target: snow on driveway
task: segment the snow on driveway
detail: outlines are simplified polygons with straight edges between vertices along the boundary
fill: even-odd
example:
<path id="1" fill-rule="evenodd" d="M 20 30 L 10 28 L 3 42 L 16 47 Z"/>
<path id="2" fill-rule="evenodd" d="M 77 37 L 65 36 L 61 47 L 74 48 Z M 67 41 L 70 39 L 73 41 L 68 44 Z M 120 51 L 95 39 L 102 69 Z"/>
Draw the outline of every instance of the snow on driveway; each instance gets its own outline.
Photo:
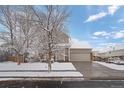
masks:
<path id="1" fill-rule="evenodd" d="M 111 63 L 100 62 L 98 61 L 94 61 L 94 62 L 102 65 L 107 67 L 111 69 L 118 70 L 124 70 L 124 65 L 119 65 Z"/>
<path id="2" fill-rule="evenodd" d="M 1 63 L 0 64 L 0 71 L 3 70 L 48 70 L 48 64 L 46 63 L 41 63 L 39 62 L 35 63 L 37 62 L 33 63 L 21 63 L 20 65 L 16 65 L 18 64 L 14 62 L 3 62 Z M 72 63 L 62 63 L 54 62 L 56 63 L 52 63 L 52 70 L 76 70 Z"/>

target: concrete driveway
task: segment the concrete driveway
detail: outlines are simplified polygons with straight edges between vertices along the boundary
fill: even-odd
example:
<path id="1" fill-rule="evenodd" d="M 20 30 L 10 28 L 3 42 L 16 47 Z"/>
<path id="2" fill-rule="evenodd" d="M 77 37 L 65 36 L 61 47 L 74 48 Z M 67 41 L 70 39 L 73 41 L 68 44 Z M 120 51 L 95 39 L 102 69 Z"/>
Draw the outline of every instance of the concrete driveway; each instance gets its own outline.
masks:
<path id="1" fill-rule="evenodd" d="M 122 79 L 123 81 L 124 77 L 124 71 L 120 70 L 122 71 L 116 70 L 114 70 L 104 66 L 97 63 L 92 63 L 92 71 L 91 69 L 92 73 L 92 79 L 116 79 L 114 80 L 118 79 Z"/>
<path id="2" fill-rule="evenodd" d="M 81 62 L 72 62 L 74 66 L 75 66 L 77 70 L 81 72 L 84 76 L 84 79 L 87 80 L 124 80 L 124 71 L 120 71 L 111 69 L 97 63 L 93 63 Z"/>

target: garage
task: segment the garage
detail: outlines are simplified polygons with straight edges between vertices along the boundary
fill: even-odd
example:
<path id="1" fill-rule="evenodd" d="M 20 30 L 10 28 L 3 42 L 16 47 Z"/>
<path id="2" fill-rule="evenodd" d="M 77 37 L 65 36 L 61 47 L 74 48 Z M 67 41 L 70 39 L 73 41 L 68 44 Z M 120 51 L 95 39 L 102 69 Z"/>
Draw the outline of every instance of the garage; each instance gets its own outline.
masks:
<path id="1" fill-rule="evenodd" d="M 70 51 L 70 61 L 91 61 L 91 49 L 77 48 L 71 48 Z"/>

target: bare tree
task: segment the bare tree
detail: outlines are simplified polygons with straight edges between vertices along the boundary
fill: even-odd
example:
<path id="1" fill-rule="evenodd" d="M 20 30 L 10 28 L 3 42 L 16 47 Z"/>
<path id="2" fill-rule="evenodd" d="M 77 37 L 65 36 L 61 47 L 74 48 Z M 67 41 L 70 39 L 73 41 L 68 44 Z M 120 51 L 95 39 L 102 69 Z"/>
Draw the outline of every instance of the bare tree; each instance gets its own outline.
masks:
<path id="1" fill-rule="evenodd" d="M 25 39 L 23 47 L 24 46 L 26 46 L 22 49 L 24 49 L 24 53 L 28 53 L 31 51 L 29 51 L 33 42 L 36 42 L 34 41 L 34 37 L 36 37 L 36 35 L 35 35 L 37 32 L 37 28 L 36 24 L 32 21 L 30 20 L 32 20 L 34 16 L 31 9 L 32 6 L 22 6 L 21 5 L 20 10 L 18 14 L 18 20 L 17 21 L 19 25 L 20 29 L 21 29 L 24 36 L 24 41 Z"/>
<path id="2" fill-rule="evenodd" d="M 18 64 L 20 64 L 21 63 L 19 59 L 21 58 L 19 57 L 24 55 L 24 53 L 29 52 L 37 52 L 37 53 L 41 58 L 45 53 L 47 57 L 46 57 L 48 64 L 48 70 L 50 71 L 52 67 L 51 66 L 51 60 L 54 55 L 58 50 L 55 48 L 60 48 L 59 46 L 64 43 L 65 43 L 65 36 L 69 37 L 68 36 L 68 35 L 66 27 L 66 23 L 68 19 L 69 15 L 69 13 L 66 6 L 55 6 L 49 5 L 51 6 L 0 6 L 0 16 L 1 14 L 0 20 L 0 24 L 4 26 L 5 27 L 7 31 L 1 34 L 0 33 L 0 38 L 4 40 L 10 46 L 8 47 L 12 49 L 16 52 L 18 60 Z M 29 51 L 32 50 L 33 48 L 33 51 Z"/>
<path id="3" fill-rule="evenodd" d="M 58 44 L 64 43 L 63 42 L 64 39 L 63 36 L 64 35 L 68 34 L 65 31 L 65 27 L 67 20 L 69 16 L 69 12 L 67 11 L 67 7 L 61 6 L 54 6 L 50 5 L 48 6 L 44 6 L 46 7 L 40 6 L 39 5 L 40 9 L 39 10 L 34 7 L 32 9 L 36 17 L 37 18 L 33 21 L 37 22 L 40 27 L 41 31 L 40 29 L 40 33 L 41 39 L 39 38 L 41 40 L 43 40 L 42 45 L 42 49 L 43 47 L 46 52 L 48 56 L 47 60 L 48 62 L 48 69 L 50 72 L 51 68 L 51 61 L 52 57 L 54 54 L 56 48 Z M 41 10 L 44 9 L 43 11 Z M 43 34 L 44 32 L 44 36 Z"/>
<path id="4" fill-rule="evenodd" d="M 12 11 L 13 11 L 11 7 L 9 6 L 0 6 L 0 13 L 1 17 L 0 20 L 0 24 L 4 26 L 10 33 L 10 40 L 11 38 L 10 43 L 12 46 L 13 44 L 13 28 L 12 15 Z"/>
<path id="5" fill-rule="evenodd" d="M 0 36 L 0 38 L 4 40 L 5 42 L 9 44 L 9 48 L 15 51 L 17 55 L 18 63 L 18 64 L 22 63 L 20 62 L 25 60 L 19 60 L 21 59 L 20 57 L 25 55 L 23 54 L 27 51 L 31 44 L 33 40 L 32 39 L 35 34 L 35 24 L 32 24 L 34 23 L 29 20 L 31 20 L 33 16 L 30 10 L 31 9 L 30 6 L 10 6 L 12 7 L 8 6 L 1 6 L 0 8 L 2 12 L 1 11 L 1 15 L 2 15 L 0 19 L 1 25 L 3 25 L 6 29 L 7 27 L 7 29 L 6 33 L 2 33 Z M 11 9 L 12 9 L 10 13 L 11 14 L 8 14 L 10 10 Z"/>

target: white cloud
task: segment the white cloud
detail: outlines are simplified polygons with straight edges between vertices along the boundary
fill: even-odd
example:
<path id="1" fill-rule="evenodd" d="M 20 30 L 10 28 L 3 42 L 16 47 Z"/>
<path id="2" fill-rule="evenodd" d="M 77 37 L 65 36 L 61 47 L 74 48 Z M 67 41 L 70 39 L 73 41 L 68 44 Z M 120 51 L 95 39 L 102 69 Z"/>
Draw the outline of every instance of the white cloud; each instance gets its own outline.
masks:
<path id="1" fill-rule="evenodd" d="M 124 33 L 124 30 L 119 31 L 123 33 Z"/>
<path id="2" fill-rule="evenodd" d="M 117 29 L 119 27 L 114 26 L 110 28 L 114 29 Z"/>
<path id="3" fill-rule="evenodd" d="M 109 6 L 106 12 L 100 12 L 97 14 L 89 16 L 87 20 L 85 21 L 84 22 L 84 23 L 88 22 L 95 21 L 104 17 L 108 15 L 114 15 L 114 14 L 120 7 L 121 6 L 113 5 L 111 6 Z"/>
<path id="4" fill-rule="evenodd" d="M 99 53 L 106 52 L 110 49 L 104 47 L 100 47 L 100 46 L 95 48 L 94 47 L 93 51 L 98 51 Z"/>
<path id="5" fill-rule="evenodd" d="M 108 46 L 106 47 L 114 46 L 117 44 L 115 43 L 101 43 L 98 45 L 103 46 Z"/>
<path id="6" fill-rule="evenodd" d="M 112 37 L 116 39 L 123 38 L 124 38 L 124 33 L 122 32 L 116 32 L 112 34 Z"/>
<path id="7" fill-rule="evenodd" d="M 119 18 L 118 23 L 124 22 L 124 18 L 120 19 Z"/>
<path id="8" fill-rule="evenodd" d="M 108 14 L 104 12 L 100 12 L 100 13 L 93 15 L 89 16 L 89 18 L 84 22 L 89 22 L 97 20 L 107 15 Z"/>
<path id="9" fill-rule="evenodd" d="M 90 38 L 94 39 L 98 39 L 98 37 L 94 36 Z"/>
<path id="10" fill-rule="evenodd" d="M 99 32 L 95 32 L 94 35 L 97 36 L 106 36 L 110 34 L 105 31 L 97 31 Z"/>
<path id="11" fill-rule="evenodd" d="M 109 6 L 108 9 L 108 14 L 113 15 L 120 7 L 121 6 L 113 5 L 111 6 Z"/>
<path id="12" fill-rule="evenodd" d="M 87 41 L 82 41 L 75 38 L 72 38 L 72 43 L 71 48 L 91 48 L 90 43 Z"/>
<path id="13" fill-rule="evenodd" d="M 103 37 L 107 39 L 110 38 L 119 39 L 124 38 L 124 30 L 119 30 L 121 31 L 116 31 L 110 32 L 102 31 L 94 32 L 93 35 L 94 39 L 97 38 L 97 39 Z"/>

